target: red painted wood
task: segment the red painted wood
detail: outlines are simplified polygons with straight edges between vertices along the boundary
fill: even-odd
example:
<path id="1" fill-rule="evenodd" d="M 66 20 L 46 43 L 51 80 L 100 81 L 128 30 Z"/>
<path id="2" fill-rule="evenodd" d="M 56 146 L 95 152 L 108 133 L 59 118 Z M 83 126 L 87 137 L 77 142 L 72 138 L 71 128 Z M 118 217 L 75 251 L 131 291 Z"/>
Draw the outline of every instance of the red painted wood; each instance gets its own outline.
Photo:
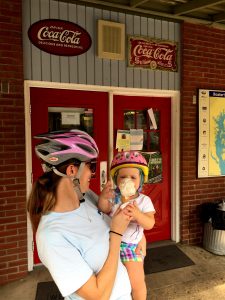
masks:
<path id="1" fill-rule="evenodd" d="M 163 179 L 161 183 L 153 184 L 145 184 L 142 191 L 151 198 L 155 207 L 156 211 L 155 217 L 156 221 L 155 227 L 149 231 L 144 231 L 148 242 L 167 240 L 171 239 L 171 178 L 170 174 L 171 170 L 171 99 L 167 98 L 132 96 L 118 96 L 120 95 L 114 97 L 114 136 L 116 139 L 116 133 L 118 129 L 124 129 L 124 123 L 123 114 L 125 110 L 146 110 L 150 108 L 159 110 L 160 114 L 160 150 L 162 154 L 163 175 Z"/>

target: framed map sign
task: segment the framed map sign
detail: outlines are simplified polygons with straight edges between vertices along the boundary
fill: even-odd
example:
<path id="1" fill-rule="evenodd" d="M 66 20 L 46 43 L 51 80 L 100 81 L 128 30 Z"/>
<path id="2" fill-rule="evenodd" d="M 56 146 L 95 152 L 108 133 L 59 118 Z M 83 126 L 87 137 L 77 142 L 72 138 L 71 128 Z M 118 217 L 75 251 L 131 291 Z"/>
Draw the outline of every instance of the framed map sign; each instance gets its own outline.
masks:
<path id="1" fill-rule="evenodd" d="M 225 176 L 225 91 L 200 89 L 198 91 L 199 127 L 198 164 L 198 178 L 221 176 Z"/>

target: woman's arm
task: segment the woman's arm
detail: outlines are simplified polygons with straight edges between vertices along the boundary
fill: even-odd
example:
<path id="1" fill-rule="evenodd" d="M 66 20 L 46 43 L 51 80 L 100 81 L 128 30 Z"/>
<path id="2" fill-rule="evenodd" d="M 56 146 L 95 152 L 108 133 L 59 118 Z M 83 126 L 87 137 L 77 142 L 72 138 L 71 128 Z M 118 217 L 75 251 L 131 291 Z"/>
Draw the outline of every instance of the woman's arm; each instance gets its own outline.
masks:
<path id="1" fill-rule="evenodd" d="M 117 272 L 119 256 L 120 246 L 122 235 L 126 228 L 129 222 L 130 218 L 121 211 L 119 211 L 113 216 L 111 226 L 111 230 L 120 234 L 117 234 L 112 232 L 110 233 L 109 250 L 108 256 L 100 272 L 96 275 L 92 275 L 88 281 L 79 289 L 75 292 L 80 296 L 87 300 L 108 300 L 110 297 L 114 283 Z"/>

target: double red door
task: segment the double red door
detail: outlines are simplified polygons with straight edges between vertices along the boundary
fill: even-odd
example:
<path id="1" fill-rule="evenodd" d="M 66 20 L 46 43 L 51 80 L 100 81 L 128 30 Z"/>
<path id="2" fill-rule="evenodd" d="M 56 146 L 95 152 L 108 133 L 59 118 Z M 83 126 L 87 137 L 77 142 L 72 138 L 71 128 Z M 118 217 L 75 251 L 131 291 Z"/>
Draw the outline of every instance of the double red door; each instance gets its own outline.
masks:
<path id="1" fill-rule="evenodd" d="M 100 155 L 97 168 L 96 177 L 91 180 L 91 187 L 96 193 L 100 193 L 100 183 L 101 173 L 100 166 L 102 161 L 104 162 L 108 161 L 108 139 L 109 135 L 108 128 L 109 113 L 108 108 L 108 93 L 104 92 L 42 88 L 30 88 L 31 118 L 31 132 L 32 136 L 52 130 L 59 130 L 73 128 L 84 130 L 93 136 L 99 148 Z M 156 225 L 154 229 L 146 232 L 147 241 L 157 241 L 171 239 L 170 226 L 171 228 L 170 215 L 170 133 L 170 118 L 171 114 L 170 110 L 171 98 L 157 98 L 137 96 L 114 96 L 114 109 L 113 113 L 114 119 L 114 137 L 118 129 L 130 129 L 126 127 L 143 129 L 145 136 L 154 137 L 158 137 L 158 149 L 162 155 L 162 182 L 151 184 L 146 184 L 143 192 L 150 196 L 154 204 L 156 211 Z M 143 116 L 150 107 L 159 115 L 159 126 L 155 133 L 147 128 Z M 36 140 L 32 138 L 32 166 L 33 178 L 35 181 L 42 172 L 39 162 L 34 152 L 34 148 Z M 134 112 L 135 117 L 131 123 L 127 120 L 128 112 Z M 155 150 L 148 147 L 148 145 L 155 145 L 147 138 L 147 151 Z M 34 264 L 39 262 L 37 254 L 35 249 L 34 258 Z M 138 122 L 138 116 L 141 116 L 141 122 Z"/>

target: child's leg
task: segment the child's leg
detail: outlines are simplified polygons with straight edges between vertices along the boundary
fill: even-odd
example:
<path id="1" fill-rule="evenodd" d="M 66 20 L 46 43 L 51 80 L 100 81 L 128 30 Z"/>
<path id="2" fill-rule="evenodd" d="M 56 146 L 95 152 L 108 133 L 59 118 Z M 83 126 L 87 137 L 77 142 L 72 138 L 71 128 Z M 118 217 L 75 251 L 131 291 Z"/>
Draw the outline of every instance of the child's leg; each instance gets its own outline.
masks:
<path id="1" fill-rule="evenodd" d="M 124 262 L 124 264 L 127 269 L 131 284 L 132 290 L 132 296 L 133 300 L 146 300 L 147 295 L 147 291 L 145 281 L 145 277 L 143 265 L 143 262 L 140 262 L 131 261 L 127 262 Z"/>

